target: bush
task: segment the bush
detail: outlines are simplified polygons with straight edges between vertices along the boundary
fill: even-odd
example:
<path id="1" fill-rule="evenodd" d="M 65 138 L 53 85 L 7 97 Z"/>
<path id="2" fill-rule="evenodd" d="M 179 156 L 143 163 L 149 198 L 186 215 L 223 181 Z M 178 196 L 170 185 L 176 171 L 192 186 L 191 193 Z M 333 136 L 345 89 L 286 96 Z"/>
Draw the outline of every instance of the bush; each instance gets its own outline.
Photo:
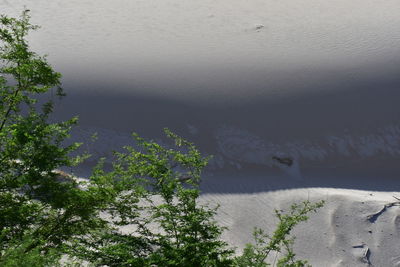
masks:
<path id="1" fill-rule="evenodd" d="M 2 64 L 0 68 L 0 192 L 0 262 L 5 257 L 13 244 L 17 244 L 19 239 L 24 245 L 28 236 L 32 242 L 19 250 L 27 255 L 33 251 L 37 251 L 47 256 L 50 250 L 60 250 L 75 235 L 83 235 L 95 228 L 103 228 L 104 222 L 98 216 L 99 208 L 106 199 L 100 192 L 96 191 L 98 185 L 92 184 L 88 190 L 80 190 L 78 182 L 71 179 L 67 182 L 62 182 L 56 169 L 65 166 L 74 166 L 82 160 L 84 156 L 72 158 L 68 155 L 80 146 L 77 142 L 69 146 L 63 146 L 63 141 L 68 138 L 71 127 L 77 123 L 76 117 L 61 123 L 49 123 L 48 118 L 53 108 L 52 100 L 39 106 L 35 97 L 55 88 L 59 97 L 64 95 L 60 85 L 60 74 L 54 71 L 44 58 L 29 50 L 26 36 L 29 31 L 38 27 L 29 23 L 28 11 L 24 11 L 20 19 L 11 18 L 0 16 L 0 59 Z"/>

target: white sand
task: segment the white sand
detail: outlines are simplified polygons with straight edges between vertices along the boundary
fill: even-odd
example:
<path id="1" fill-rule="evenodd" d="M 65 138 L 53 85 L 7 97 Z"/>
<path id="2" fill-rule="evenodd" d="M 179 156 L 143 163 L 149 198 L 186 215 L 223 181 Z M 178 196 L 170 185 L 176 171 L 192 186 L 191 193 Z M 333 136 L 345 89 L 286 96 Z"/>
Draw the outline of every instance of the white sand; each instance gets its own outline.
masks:
<path id="1" fill-rule="evenodd" d="M 46 0 L 0 0 L 0 12 L 17 16 L 25 4 L 32 12 L 32 22 L 42 25 L 42 30 L 32 35 L 32 46 L 41 52 L 48 54 L 50 59 L 63 74 L 65 85 L 78 87 L 91 82 L 91 87 L 84 90 L 99 91 L 116 90 L 187 101 L 197 104 L 253 101 L 265 96 L 277 98 L 313 91 L 329 91 L 334 80 L 338 86 L 348 88 L 360 82 L 393 78 L 398 72 L 400 48 L 398 41 L 400 37 L 400 3 L 396 0 L 389 0 L 378 3 L 372 0 L 361 0 L 328 2 L 320 0 L 303 1 L 299 0 L 274 1 L 268 0 L 238 0 L 233 3 L 227 0 L 184 1 L 180 0 L 113 0 L 75 0 L 67 1 L 55 0 L 50 3 Z"/>
<path id="2" fill-rule="evenodd" d="M 254 226 L 265 228 L 268 232 L 273 232 L 277 221 L 273 213 L 275 209 L 287 210 L 292 203 L 307 200 L 314 201 L 325 200 L 326 204 L 315 214 L 311 214 L 309 221 L 298 226 L 293 233 L 296 237 L 295 250 L 299 258 L 309 259 L 312 266 L 400 266 L 400 247 L 398 243 L 400 236 L 400 204 L 399 200 L 400 194 L 396 180 L 378 179 L 369 180 L 364 178 L 350 177 L 327 177 L 320 174 L 319 178 L 324 181 L 317 181 L 306 176 L 303 181 L 295 181 L 288 175 L 283 175 L 272 177 L 264 175 L 250 177 L 234 175 L 217 175 L 205 176 L 202 186 L 203 193 L 202 200 L 212 205 L 221 204 L 217 220 L 230 229 L 223 236 L 229 243 L 242 249 L 244 244 L 252 241 L 251 234 Z M 363 183 L 367 183 L 367 187 L 373 190 L 340 189 L 344 188 L 361 188 Z M 382 191 L 377 191 L 379 182 L 385 184 Z M 329 183 L 330 187 L 323 187 L 324 183 Z"/>
<path id="3" fill-rule="evenodd" d="M 351 190 L 326 188 L 282 190 L 272 192 L 248 194 L 215 194 L 204 196 L 207 201 L 221 204 L 220 212 L 218 219 L 222 224 L 230 228 L 229 232 L 225 233 L 224 238 L 237 247 L 242 248 L 244 243 L 251 242 L 252 227 L 257 226 L 272 231 L 276 222 L 273 216 L 273 209 L 287 209 L 293 201 L 299 202 L 308 199 L 315 201 L 325 199 L 326 205 L 315 214 L 311 215 L 309 221 L 298 226 L 293 233 L 296 237 L 295 250 L 299 258 L 308 259 L 313 266 L 400 266 L 400 252 L 399 248 L 400 228 L 400 201 L 391 196 L 399 196 L 400 192 L 394 193 Z M 397 201 L 396 206 L 388 207 L 383 211 L 384 206 Z"/>
<path id="4" fill-rule="evenodd" d="M 233 245 L 240 247 L 250 240 L 252 227 L 257 226 L 272 230 L 275 224 L 272 214 L 274 208 L 287 208 L 293 201 L 325 199 L 328 204 L 307 222 L 296 229 L 296 252 L 315 266 L 381 266 L 400 266 L 400 206 L 389 207 L 371 222 L 367 217 L 378 212 L 400 194 L 400 104 L 400 2 L 396 0 L 376 1 L 371 0 L 335 1 L 207 0 L 201 1 L 159 0 L 66 0 L 0 0 L 0 13 L 16 16 L 25 5 L 32 10 L 32 20 L 43 28 L 31 36 L 31 43 L 35 50 L 49 54 L 49 59 L 64 76 L 64 86 L 69 95 L 58 107 L 56 118 L 63 119 L 79 114 L 81 119 L 80 128 L 75 131 L 75 140 L 88 142 L 85 146 L 96 158 L 111 155 L 110 151 L 130 142 L 129 132 L 136 131 L 147 137 L 161 138 L 161 129 L 166 126 L 196 143 L 204 153 L 216 155 L 202 184 L 204 201 L 221 204 L 218 221 L 232 229 L 223 236 Z M 292 157 L 295 162 L 290 168 L 272 161 L 272 156 Z M 92 132 L 99 132 L 99 141 L 93 144 L 89 142 Z M 87 164 L 75 173 L 87 176 L 89 169 Z"/>

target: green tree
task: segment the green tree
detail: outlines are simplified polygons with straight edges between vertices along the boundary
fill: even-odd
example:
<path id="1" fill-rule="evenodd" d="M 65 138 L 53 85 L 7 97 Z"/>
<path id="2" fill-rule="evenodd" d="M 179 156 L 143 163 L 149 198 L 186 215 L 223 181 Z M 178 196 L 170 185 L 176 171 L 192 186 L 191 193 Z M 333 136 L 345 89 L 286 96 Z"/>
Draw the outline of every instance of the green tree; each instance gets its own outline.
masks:
<path id="1" fill-rule="evenodd" d="M 0 166 L 0 263 L 7 254 L 6 252 L 20 240 L 26 254 L 34 250 L 45 253 L 51 249 L 58 248 L 61 256 L 61 247 L 75 235 L 81 235 L 93 228 L 103 227 L 104 221 L 97 216 L 99 208 L 107 197 L 99 190 L 97 185 L 91 184 L 87 190 L 81 190 L 82 185 L 67 176 L 67 183 L 61 179 L 60 173 L 55 170 L 64 166 L 72 166 L 80 162 L 84 157 L 69 157 L 70 153 L 79 147 L 78 142 L 68 146 L 63 146 L 63 141 L 68 138 L 71 127 L 76 124 L 77 119 L 73 118 L 67 121 L 58 123 L 49 123 L 48 118 L 53 108 L 52 100 L 40 106 L 37 102 L 37 96 L 51 90 L 56 90 L 59 97 L 63 96 L 63 92 L 60 86 L 60 74 L 54 71 L 45 58 L 38 55 L 30 50 L 26 37 L 29 31 L 38 28 L 29 23 L 29 15 L 27 9 L 19 19 L 4 16 L 0 17 Z M 27 235 L 32 242 L 26 246 Z"/>
<path id="2" fill-rule="evenodd" d="M 176 148 L 166 148 L 154 142 L 145 140 L 136 135 L 134 135 L 139 148 L 125 147 L 126 152 L 116 154 L 117 158 L 113 165 L 113 170 L 109 172 L 103 171 L 100 165 L 96 170 L 92 179 L 103 179 L 108 176 L 114 179 L 114 189 L 117 194 L 116 201 L 109 206 L 108 213 L 112 215 L 112 223 L 116 226 L 129 226 L 135 231 L 128 233 L 122 233 L 116 228 L 101 232 L 98 236 L 93 236 L 89 239 L 81 240 L 72 246 L 75 254 L 98 265 L 119 266 L 229 266 L 234 262 L 230 257 L 234 251 L 227 248 L 227 244 L 219 238 L 224 229 L 213 220 L 216 210 L 198 204 L 200 174 L 208 159 L 202 157 L 194 145 L 165 129 L 166 135 L 174 140 Z"/>

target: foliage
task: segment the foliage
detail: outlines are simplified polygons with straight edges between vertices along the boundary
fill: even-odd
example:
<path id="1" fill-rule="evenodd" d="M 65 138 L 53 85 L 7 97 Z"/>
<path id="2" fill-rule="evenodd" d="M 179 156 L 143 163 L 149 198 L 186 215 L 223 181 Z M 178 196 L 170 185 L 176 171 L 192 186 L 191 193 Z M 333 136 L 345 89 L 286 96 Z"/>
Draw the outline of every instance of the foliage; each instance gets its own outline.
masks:
<path id="1" fill-rule="evenodd" d="M 261 228 L 255 228 L 253 233 L 255 244 L 247 244 L 242 255 L 236 258 L 236 265 L 242 267 L 263 267 L 271 265 L 266 262 L 266 261 L 273 251 L 277 255 L 282 252 L 284 252 L 283 256 L 277 262 L 278 267 L 288 266 L 293 267 L 308 266 L 307 261 L 301 260 L 295 260 L 295 254 L 293 251 L 292 245 L 294 241 L 294 238 L 290 238 L 289 236 L 294 227 L 300 222 L 308 220 L 307 214 L 310 212 L 316 212 L 317 209 L 323 206 L 324 202 L 322 201 L 313 204 L 308 201 L 304 201 L 301 205 L 293 204 L 290 210 L 287 214 L 275 209 L 276 216 L 279 220 L 277 227 L 272 236 L 267 235 Z M 273 264 L 275 265 L 275 259 Z"/>
<path id="2" fill-rule="evenodd" d="M 98 266 L 266 266 L 271 252 L 285 252 L 277 262 L 278 266 L 304 266 L 306 261 L 296 261 L 292 248 L 293 239 L 287 237 L 295 225 L 307 219 L 306 214 L 320 207 L 323 203 L 294 205 L 289 213 L 275 212 L 280 222 L 271 238 L 260 229 L 254 231 L 255 245 L 248 244 L 241 256 L 234 256 L 234 251 L 220 238 L 224 229 L 214 219 L 218 208 L 199 203 L 201 170 L 206 166 L 208 158 L 203 158 L 194 145 L 165 129 L 166 135 L 175 142 L 173 147 L 162 146 L 152 141 L 147 141 L 134 134 L 137 147 L 126 147 L 124 152 L 116 153 L 111 170 L 106 171 L 101 160 L 87 181 L 80 181 L 57 170 L 63 167 L 75 166 L 88 156 L 71 157 L 70 153 L 76 150 L 81 144 L 64 145 L 64 141 L 70 137 L 70 130 L 77 122 L 77 117 L 64 122 L 50 123 L 49 116 L 53 110 L 52 100 L 42 105 L 37 102 L 38 96 L 54 89 L 61 98 L 64 94 L 60 82 L 61 75 L 53 70 L 45 59 L 30 50 L 26 37 L 29 31 L 38 27 L 29 23 L 29 14 L 26 9 L 19 19 L 0 16 L 0 145 L 0 266 L 60 266 L 61 258 L 79 259 Z M 132 231 L 123 231 L 128 225 Z"/>
<path id="3" fill-rule="evenodd" d="M 228 266 L 232 261 L 229 257 L 233 253 L 220 238 L 223 228 L 217 225 L 213 218 L 216 210 L 198 204 L 200 174 L 207 161 L 192 144 L 182 139 L 166 129 L 166 134 L 175 141 L 176 149 L 168 149 L 154 142 L 146 141 L 135 134 L 139 150 L 128 146 L 125 153 L 116 153 L 117 159 L 111 172 L 107 173 L 98 168 L 92 179 L 103 179 L 107 176 L 117 180 L 113 186 L 117 194 L 116 200 L 107 210 L 112 216 L 113 224 L 117 226 L 130 226 L 137 230 L 133 233 L 124 233 L 118 232 L 117 228 L 101 233 L 98 237 L 86 242 L 79 241 L 85 245 L 79 248 L 75 243 L 74 250 L 77 255 L 84 255 L 89 260 L 97 265 L 123 266 Z"/>
<path id="4" fill-rule="evenodd" d="M 21 240 L 11 241 L 9 246 L 6 250 L 2 252 L 2 256 L 0 259 L 0 266 L 9 267 L 13 267 L 17 266 L 20 267 L 43 266 L 59 266 L 59 260 L 60 256 L 58 251 L 54 249 L 48 250 L 46 254 L 42 253 L 39 246 L 35 246 L 35 248 L 28 250 L 26 249 L 36 242 L 33 238 L 27 235 Z"/>
<path id="5" fill-rule="evenodd" d="M 103 202 L 103 195 L 95 191 L 93 185 L 87 190 L 81 190 L 79 183 L 68 177 L 62 177 L 54 170 L 64 166 L 72 166 L 80 162 L 84 157 L 69 157 L 70 153 L 80 146 L 76 143 L 68 146 L 63 146 L 63 141 L 68 138 L 70 129 L 77 121 L 76 117 L 61 123 L 49 123 L 48 118 L 53 108 L 52 100 L 40 106 L 37 102 L 37 96 L 55 87 L 59 96 L 64 95 L 60 86 L 60 74 L 54 71 L 44 58 L 29 50 L 26 38 L 28 31 L 38 27 L 29 23 L 28 11 L 24 11 L 20 19 L 11 18 L 0 16 L 0 58 L 2 64 L 0 68 L 0 200 L 0 262 L 10 253 L 5 253 L 11 250 L 13 244 L 20 243 L 26 244 L 25 239 L 28 234 L 32 242 L 28 245 L 20 246 L 18 251 L 23 251 L 27 256 L 31 253 L 45 253 L 56 248 L 61 250 L 64 243 L 75 235 L 81 235 L 92 229 L 104 225 L 104 221 L 98 218 L 98 208 Z"/>
<path id="6" fill-rule="evenodd" d="M 229 266 L 252 266 L 256 267 L 269 266 L 268 261 L 273 252 L 282 253 L 282 257 L 277 262 L 277 266 L 307 266 L 307 261 L 296 260 L 292 247 L 294 238 L 290 238 L 291 231 L 299 223 L 308 219 L 307 214 L 323 206 L 323 201 L 313 204 L 308 201 L 292 205 L 289 212 L 275 211 L 279 222 L 272 236 L 266 235 L 262 229 L 257 228 L 254 232 L 255 244 L 247 244 L 242 255 L 234 257 L 233 252 L 220 238 L 224 229 L 213 220 L 217 209 L 198 204 L 200 178 L 202 168 L 207 164 L 207 158 L 202 158 L 195 146 L 165 129 L 166 134 L 175 141 L 176 149 L 167 148 L 151 141 L 147 141 L 135 135 L 138 148 L 126 147 L 125 153 L 116 153 L 117 160 L 113 164 L 113 170 L 109 172 L 103 171 L 101 164 L 97 167 L 91 180 L 110 180 L 110 190 L 117 194 L 114 202 L 106 210 L 115 227 L 91 236 L 80 239 L 72 246 L 74 255 L 91 262 L 98 266 Z M 128 226 L 136 230 L 127 233 L 121 232 L 118 227 Z"/>

